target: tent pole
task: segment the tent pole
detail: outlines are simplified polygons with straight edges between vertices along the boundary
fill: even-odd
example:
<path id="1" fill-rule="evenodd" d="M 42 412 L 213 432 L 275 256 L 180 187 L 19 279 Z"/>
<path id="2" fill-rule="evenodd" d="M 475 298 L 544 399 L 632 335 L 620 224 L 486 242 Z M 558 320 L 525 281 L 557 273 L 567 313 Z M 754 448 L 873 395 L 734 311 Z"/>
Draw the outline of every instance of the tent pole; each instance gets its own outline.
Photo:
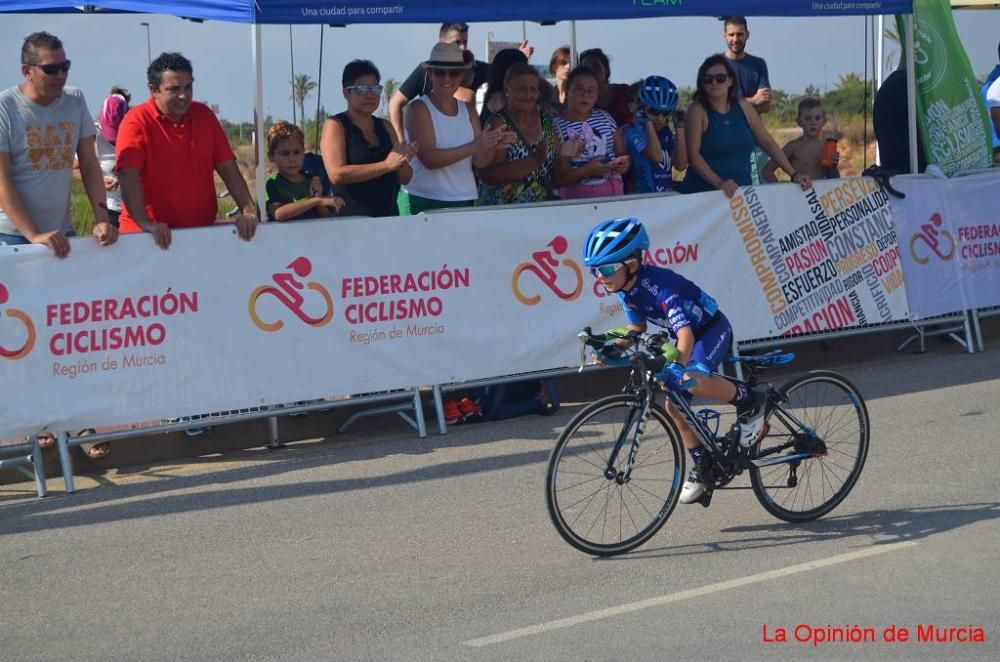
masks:
<path id="1" fill-rule="evenodd" d="M 884 79 L 884 69 L 885 29 L 884 15 L 878 15 L 877 20 L 877 26 L 878 38 L 876 42 L 875 83 L 872 91 L 876 94 Z M 875 142 L 875 163 L 880 165 L 881 161 L 877 140 Z"/>
<path id="2" fill-rule="evenodd" d="M 576 21 L 571 19 L 570 24 L 570 60 L 572 64 L 572 68 L 578 65 L 577 59 L 578 55 L 576 28 Z"/>
<path id="3" fill-rule="evenodd" d="M 253 146 L 255 173 L 255 194 L 261 218 L 266 218 L 265 204 L 266 200 L 263 151 L 266 140 L 266 135 L 264 130 L 263 75 L 262 67 L 261 36 L 262 26 L 255 22 L 252 26 L 251 38 L 252 42 L 252 57 L 254 62 L 255 74 L 254 121 L 255 128 Z"/>
<path id="4" fill-rule="evenodd" d="M 918 173 L 917 132 L 915 65 L 914 22 L 912 13 L 907 15 L 905 19 L 906 41 L 905 55 L 906 59 L 907 94 L 908 129 L 910 162 L 910 173 Z"/>
<path id="5" fill-rule="evenodd" d="M 289 23 L 289 40 L 290 52 L 291 74 L 290 84 L 291 94 L 290 98 L 292 102 L 293 125 L 299 123 L 296 116 L 295 97 L 295 77 L 294 56 L 294 52 L 292 30 L 292 25 Z"/>
<path id="6" fill-rule="evenodd" d="M 881 84 L 884 79 L 884 72 L 883 67 L 885 39 L 884 38 L 885 27 L 884 22 L 884 15 L 877 15 L 877 26 L 878 38 L 876 42 L 877 56 L 875 66 L 876 90 Z"/>

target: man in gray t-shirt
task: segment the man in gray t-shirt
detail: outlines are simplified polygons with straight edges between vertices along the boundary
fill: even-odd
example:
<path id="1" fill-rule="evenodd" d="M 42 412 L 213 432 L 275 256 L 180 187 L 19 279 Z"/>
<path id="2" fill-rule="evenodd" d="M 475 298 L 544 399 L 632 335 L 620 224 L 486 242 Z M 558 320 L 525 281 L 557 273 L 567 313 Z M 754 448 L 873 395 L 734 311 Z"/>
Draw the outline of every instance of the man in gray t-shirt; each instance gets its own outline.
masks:
<path id="1" fill-rule="evenodd" d="M 117 239 L 117 229 L 111 226 L 108 220 L 103 179 L 95 150 L 95 128 L 81 91 L 65 86 L 70 66 L 59 39 L 47 33 L 33 33 L 26 38 L 22 50 L 22 71 L 26 82 L 0 92 L 0 244 L 44 244 L 49 246 L 57 257 L 65 257 L 71 249 L 67 237 L 75 234 L 70 212 L 70 200 L 74 156 L 78 159 L 84 184 L 95 218 L 94 235 L 101 245 L 109 245 Z"/>

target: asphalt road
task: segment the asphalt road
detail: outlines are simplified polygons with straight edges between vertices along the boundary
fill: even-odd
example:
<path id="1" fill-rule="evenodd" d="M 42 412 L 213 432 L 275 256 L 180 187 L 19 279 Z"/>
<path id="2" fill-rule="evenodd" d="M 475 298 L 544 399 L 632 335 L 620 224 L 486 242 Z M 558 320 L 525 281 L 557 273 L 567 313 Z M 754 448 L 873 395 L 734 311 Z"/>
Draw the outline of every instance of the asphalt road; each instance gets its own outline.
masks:
<path id="1" fill-rule="evenodd" d="M 177 463 L 120 470 L 70 496 L 12 500 L 0 505 L 0 660 L 438 660 L 897 659 L 1000 659 L 1000 411 L 1000 349 L 972 356 L 938 344 L 924 356 L 897 355 L 839 368 L 865 393 L 872 421 L 872 444 L 864 474 L 849 498 L 827 518 L 801 526 L 777 521 L 765 512 L 747 489 L 717 493 L 710 509 L 680 505 L 663 530 L 636 553 L 598 561 L 565 545 L 548 520 L 543 495 L 545 463 L 556 436 L 576 408 L 571 405 L 555 416 L 462 427 L 420 441 L 409 435 L 363 443 L 302 442 L 276 453 L 259 450 Z M 930 625 L 985 636 L 982 643 L 918 641 Z M 828 626 L 846 633 L 872 632 L 876 641 L 817 642 Z M 909 642 L 886 642 L 885 629 L 908 629 Z"/>

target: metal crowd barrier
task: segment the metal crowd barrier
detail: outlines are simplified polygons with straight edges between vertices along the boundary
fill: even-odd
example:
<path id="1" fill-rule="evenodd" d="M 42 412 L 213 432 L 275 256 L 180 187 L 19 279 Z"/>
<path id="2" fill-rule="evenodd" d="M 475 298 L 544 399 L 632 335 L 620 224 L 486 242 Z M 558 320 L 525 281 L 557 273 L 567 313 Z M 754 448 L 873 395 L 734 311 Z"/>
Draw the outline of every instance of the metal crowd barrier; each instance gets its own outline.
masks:
<path id="1" fill-rule="evenodd" d="M 971 315 L 972 323 L 978 346 L 979 351 L 984 351 L 985 347 L 980 322 L 981 318 L 992 317 L 1000 314 L 1000 306 L 982 308 L 971 311 Z"/>
<path id="2" fill-rule="evenodd" d="M 118 426 L 114 430 L 81 436 L 70 437 L 66 431 L 53 431 L 66 493 L 75 493 L 72 457 L 69 450 L 73 446 L 132 438 L 137 436 L 165 433 L 201 427 L 210 427 L 265 418 L 269 420 L 268 448 L 279 448 L 283 446 L 279 437 L 278 416 L 362 405 L 380 405 L 353 413 L 337 430 L 343 432 L 358 419 L 394 412 L 415 429 L 421 439 L 427 435 L 419 389 L 401 389 L 395 391 L 349 396 L 334 400 L 311 401 L 307 404 L 295 404 L 254 407 L 183 418 Z M 46 482 L 40 449 L 37 442 L 37 435 L 26 440 L 0 446 L 0 468 L 13 468 L 35 480 L 39 498 L 47 495 Z M 412 409 L 413 417 L 408 414 Z"/>
<path id="3" fill-rule="evenodd" d="M 137 436 L 268 418 L 270 427 L 267 448 L 280 448 L 278 416 L 331 409 L 362 404 L 375 406 L 355 412 L 336 431 L 343 432 L 360 418 L 395 413 L 416 430 L 420 438 L 427 437 L 420 388 L 407 389 L 299 404 L 251 408 L 172 421 L 133 425 L 125 429 L 72 438 L 64 431 L 55 435 L 66 492 L 74 492 L 73 467 L 69 449 L 75 445 L 125 439 Z M 920 319 L 881 323 L 832 331 L 818 331 L 787 336 L 734 341 L 732 351 L 739 352 L 834 338 L 842 338 L 878 332 L 912 328 L 915 332 L 896 347 L 898 352 L 914 341 L 918 341 L 920 353 L 926 350 L 926 337 L 946 335 L 971 353 L 985 349 L 979 319 L 1000 314 L 1000 306 Z M 439 434 L 447 434 L 447 427 L 443 410 L 443 393 L 534 378 L 563 376 L 581 371 L 576 367 L 555 369 L 430 386 Z M 35 480 L 39 497 L 47 495 L 41 455 L 36 436 L 25 441 L 0 447 L 0 455 L 13 456 L 0 460 L 0 468 L 15 468 Z M 557 205 L 594 204 L 595 200 L 545 202 L 516 205 L 520 209 Z M 640 197 L 667 197 L 676 193 L 617 196 L 599 199 L 601 203 Z M 443 209 L 426 212 L 432 214 L 451 213 L 470 209 Z M 604 370 L 604 366 L 585 366 L 585 371 Z M 741 376 L 738 364 L 735 368 L 737 378 Z"/>

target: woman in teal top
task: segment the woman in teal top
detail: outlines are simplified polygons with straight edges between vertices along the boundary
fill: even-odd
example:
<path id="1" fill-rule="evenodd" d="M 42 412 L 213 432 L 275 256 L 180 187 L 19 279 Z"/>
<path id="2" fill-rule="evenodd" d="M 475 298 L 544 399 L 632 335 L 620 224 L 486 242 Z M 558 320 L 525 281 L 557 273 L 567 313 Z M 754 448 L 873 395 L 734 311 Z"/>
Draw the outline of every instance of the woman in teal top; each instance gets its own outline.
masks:
<path id="1" fill-rule="evenodd" d="M 738 96 L 735 72 L 725 56 L 717 54 L 706 59 L 699 68 L 694 100 L 687 112 L 686 133 L 690 166 L 680 188 L 682 194 L 720 189 L 730 198 L 739 187 L 751 185 L 751 161 L 755 144 L 759 144 L 784 171 L 804 190 L 812 185 L 808 175 L 796 173 L 782 150 L 763 125 L 757 112 L 746 100 Z"/>

